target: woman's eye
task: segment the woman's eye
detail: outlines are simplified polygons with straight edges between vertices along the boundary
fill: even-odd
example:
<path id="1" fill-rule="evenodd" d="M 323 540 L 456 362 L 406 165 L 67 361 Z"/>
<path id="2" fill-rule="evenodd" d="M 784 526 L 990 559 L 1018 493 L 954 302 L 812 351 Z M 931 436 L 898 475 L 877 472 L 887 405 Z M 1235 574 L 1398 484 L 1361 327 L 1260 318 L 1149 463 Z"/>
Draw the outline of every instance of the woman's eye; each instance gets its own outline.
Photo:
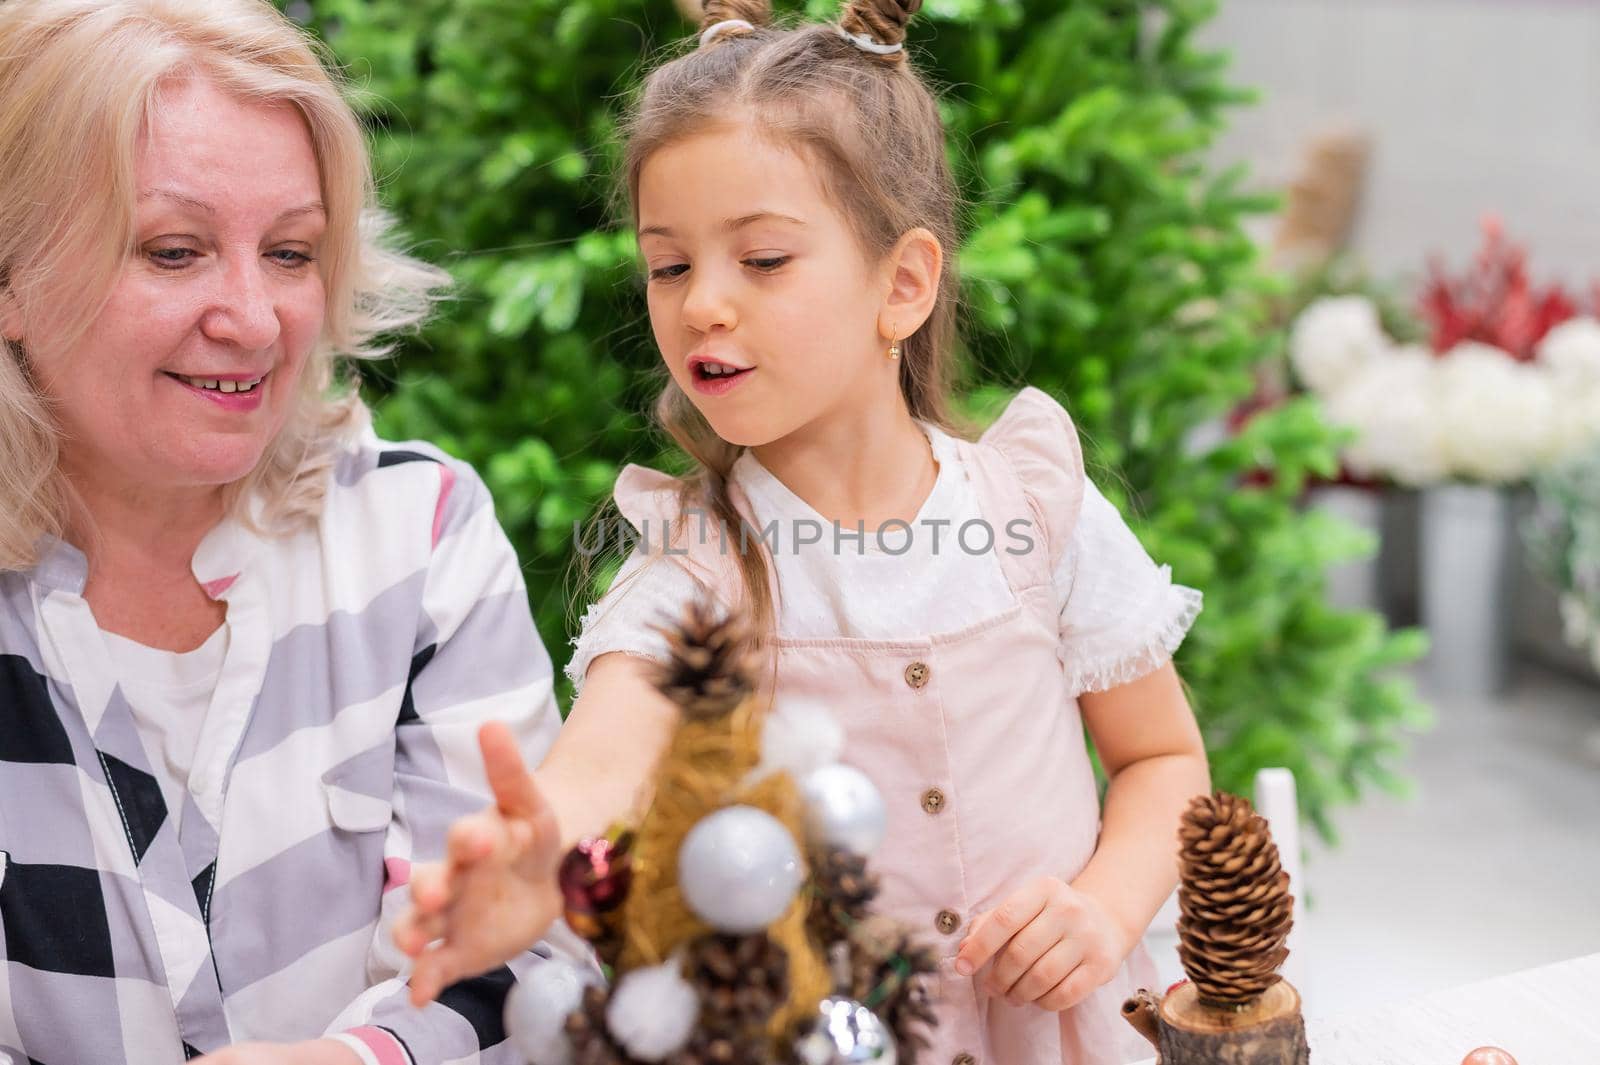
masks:
<path id="1" fill-rule="evenodd" d="M 674 264 L 650 270 L 649 279 L 653 281 L 672 280 L 687 272 L 688 264 Z"/>
<path id="2" fill-rule="evenodd" d="M 148 257 L 157 265 L 162 268 L 168 269 L 180 267 L 186 265 L 196 254 L 192 249 L 180 247 L 155 248 L 147 252 Z"/>
<path id="3" fill-rule="evenodd" d="M 791 258 L 787 256 L 753 258 L 743 260 L 745 264 L 764 272 L 771 272 L 786 264 Z"/>
<path id="4" fill-rule="evenodd" d="M 302 252 L 290 249 L 280 249 L 269 253 L 269 257 L 281 265 L 289 267 L 301 267 L 314 261 L 312 257 Z"/>

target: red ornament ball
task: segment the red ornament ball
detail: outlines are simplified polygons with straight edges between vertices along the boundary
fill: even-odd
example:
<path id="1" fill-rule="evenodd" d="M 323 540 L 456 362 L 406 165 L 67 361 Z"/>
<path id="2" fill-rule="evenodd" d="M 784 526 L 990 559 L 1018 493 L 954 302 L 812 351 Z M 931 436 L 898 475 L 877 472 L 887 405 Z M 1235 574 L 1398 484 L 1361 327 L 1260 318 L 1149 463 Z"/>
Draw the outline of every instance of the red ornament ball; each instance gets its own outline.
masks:
<path id="1" fill-rule="evenodd" d="M 632 832 L 621 832 L 611 836 L 583 840 L 566 855 L 558 871 L 558 881 L 567 911 L 585 914 L 604 914 L 620 908 L 627 896 L 632 880 Z"/>

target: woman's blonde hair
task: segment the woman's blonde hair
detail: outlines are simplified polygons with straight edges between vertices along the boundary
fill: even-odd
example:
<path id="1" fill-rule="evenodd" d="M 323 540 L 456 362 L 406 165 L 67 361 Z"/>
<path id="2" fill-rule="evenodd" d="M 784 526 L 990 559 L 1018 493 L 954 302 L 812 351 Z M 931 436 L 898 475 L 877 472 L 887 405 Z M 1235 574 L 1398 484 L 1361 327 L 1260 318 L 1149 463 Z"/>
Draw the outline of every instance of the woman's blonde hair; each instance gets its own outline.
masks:
<path id="1" fill-rule="evenodd" d="M 0 294 L 27 317 L 29 307 L 78 307 L 65 335 L 50 342 L 71 343 L 92 323 L 134 243 L 135 148 L 166 85 L 188 76 L 205 77 L 241 100 L 292 104 L 304 118 L 318 162 L 328 225 L 319 258 L 328 299 L 323 332 L 307 364 L 296 406 L 252 473 L 227 489 L 230 512 L 268 531 L 287 529 L 320 513 L 327 472 L 340 445 L 367 424 L 367 409 L 339 372 L 346 359 L 378 357 L 390 349 L 381 338 L 420 324 L 449 283 L 448 274 L 386 246 L 387 220 L 376 209 L 371 165 L 360 123 L 312 38 L 264 0 L 3 0 L 0 4 Z M 21 344 L 8 338 L 0 365 L 0 571 L 33 565 L 42 535 L 61 535 L 74 515 L 72 494 L 60 470 L 59 436 Z"/>

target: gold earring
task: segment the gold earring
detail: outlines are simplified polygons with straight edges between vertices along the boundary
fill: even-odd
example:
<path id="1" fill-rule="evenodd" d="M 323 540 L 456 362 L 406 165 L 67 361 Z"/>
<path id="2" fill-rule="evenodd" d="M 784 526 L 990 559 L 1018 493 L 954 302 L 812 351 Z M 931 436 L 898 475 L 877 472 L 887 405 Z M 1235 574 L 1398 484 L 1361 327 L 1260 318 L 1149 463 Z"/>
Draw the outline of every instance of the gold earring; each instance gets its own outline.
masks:
<path id="1" fill-rule="evenodd" d="M 888 353 L 888 357 L 892 360 L 897 360 L 901 358 L 902 350 L 896 328 L 893 333 L 891 346 Z"/>

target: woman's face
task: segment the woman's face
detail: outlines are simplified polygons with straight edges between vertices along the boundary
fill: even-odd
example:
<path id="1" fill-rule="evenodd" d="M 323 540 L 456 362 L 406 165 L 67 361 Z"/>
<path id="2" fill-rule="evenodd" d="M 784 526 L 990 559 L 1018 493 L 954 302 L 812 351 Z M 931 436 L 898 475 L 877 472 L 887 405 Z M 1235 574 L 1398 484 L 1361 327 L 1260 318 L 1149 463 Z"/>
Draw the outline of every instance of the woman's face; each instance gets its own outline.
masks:
<path id="1" fill-rule="evenodd" d="M 225 485 L 249 474 L 284 423 L 295 402 L 300 377 L 323 328 L 325 291 L 317 260 L 326 222 L 317 163 L 307 127 L 293 106 L 241 102 L 199 78 L 169 85 L 137 147 L 135 233 L 103 306 L 86 331 L 68 346 L 53 343 L 73 307 L 45 306 L 33 320 L 7 321 L 7 332 L 17 334 L 63 434 L 63 461 L 69 475 L 107 478 L 138 491 Z"/>
<path id="2" fill-rule="evenodd" d="M 832 205 L 807 159 L 739 126 L 702 133 L 658 150 L 642 166 L 639 185 L 640 248 L 649 272 L 648 305 L 655 338 L 670 374 L 724 441 L 756 447 L 784 437 L 820 419 L 852 407 L 867 409 L 898 400 L 898 369 L 887 357 L 888 341 L 881 337 L 878 320 L 891 286 L 880 265 L 869 261 L 843 215 Z M 905 322 L 902 337 L 922 322 Z"/>

